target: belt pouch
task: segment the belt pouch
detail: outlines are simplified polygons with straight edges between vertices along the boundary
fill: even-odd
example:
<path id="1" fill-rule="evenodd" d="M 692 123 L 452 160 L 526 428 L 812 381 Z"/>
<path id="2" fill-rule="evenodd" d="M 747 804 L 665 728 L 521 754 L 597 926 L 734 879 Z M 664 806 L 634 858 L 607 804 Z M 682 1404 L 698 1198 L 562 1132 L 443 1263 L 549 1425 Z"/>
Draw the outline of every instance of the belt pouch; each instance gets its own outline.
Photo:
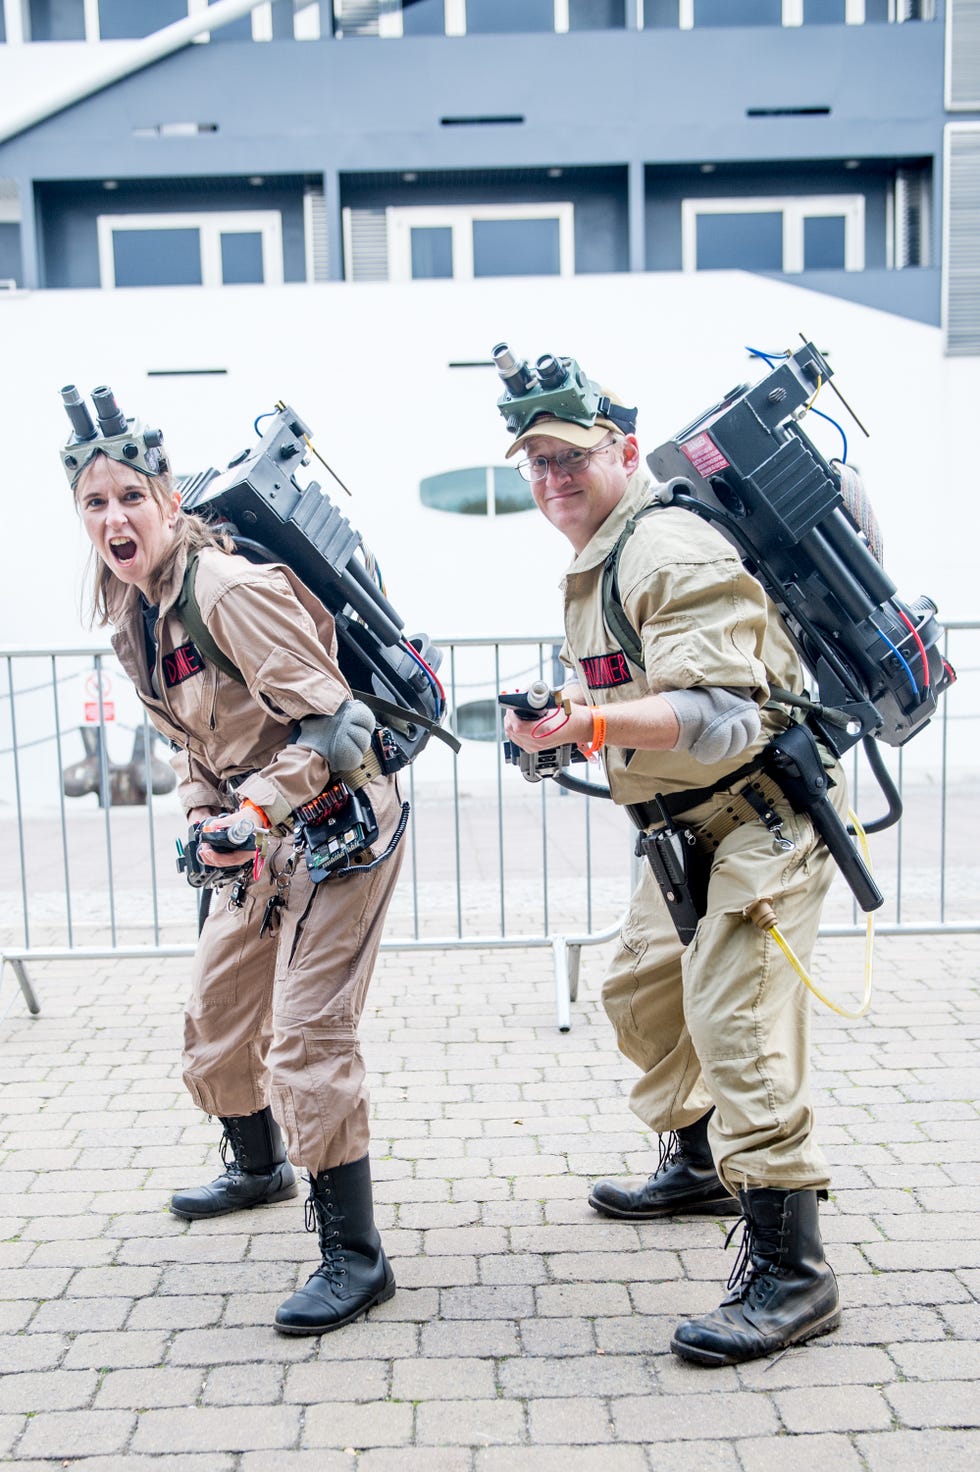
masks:
<path id="1" fill-rule="evenodd" d="M 636 855 L 647 858 L 680 940 L 685 947 L 693 938 L 699 921 L 706 911 L 708 883 L 713 856 L 702 851 L 694 833 L 689 827 L 670 824 L 658 830 L 637 836 Z"/>

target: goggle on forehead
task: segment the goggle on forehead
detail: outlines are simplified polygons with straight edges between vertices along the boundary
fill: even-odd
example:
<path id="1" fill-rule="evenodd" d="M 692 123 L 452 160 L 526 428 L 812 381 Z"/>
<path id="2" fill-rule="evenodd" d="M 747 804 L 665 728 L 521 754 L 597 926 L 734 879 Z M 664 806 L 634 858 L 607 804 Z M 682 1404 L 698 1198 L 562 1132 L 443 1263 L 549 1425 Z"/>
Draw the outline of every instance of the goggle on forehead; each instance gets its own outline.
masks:
<path id="1" fill-rule="evenodd" d="M 536 418 L 545 414 L 589 428 L 599 419 L 608 420 L 625 433 L 635 433 L 637 410 L 613 403 L 598 383 L 588 378 L 574 358 L 549 354 L 540 355 L 532 368 L 526 359 L 518 359 L 506 343 L 501 343 L 492 349 L 492 356 L 506 391 L 496 401 L 509 431 L 516 435 L 524 434 Z"/>
<path id="2" fill-rule="evenodd" d="M 170 468 L 163 445 L 162 431 L 148 428 L 139 421 L 126 419 L 118 407 L 112 390 L 105 385 L 94 389 L 91 396 L 95 412 L 95 419 L 75 385 L 67 385 L 61 391 L 62 400 L 72 426 L 72 433 L 59 455 L 70 485 L 74 485 L 79 475 L 97 453 L 154 477 Z"/>

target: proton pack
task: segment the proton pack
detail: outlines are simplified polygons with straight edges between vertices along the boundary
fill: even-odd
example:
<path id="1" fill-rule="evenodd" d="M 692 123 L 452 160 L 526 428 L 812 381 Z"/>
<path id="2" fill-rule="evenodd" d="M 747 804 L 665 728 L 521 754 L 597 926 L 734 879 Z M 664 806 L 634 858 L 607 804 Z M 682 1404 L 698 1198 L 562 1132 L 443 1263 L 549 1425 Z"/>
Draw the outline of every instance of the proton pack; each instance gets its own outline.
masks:
<path id="1" fill-rule="evenodd" d="M 956 673 L 942 656 L 936 606 L 925 596 L 905 605 L 880 563 L 880 539 L 855 474 L 842 462 L 827 463 L 798 424 L 833 371 L 812 343 L 806 342 L 755 386 L 741 385 L 647 458 L 657 482 L 650 502 L 632 517 L 604 566 L 602 614 L 630 660 L 643 665 L 641 644 L 622 607 L 617 580 L 618 557 L 640 518 L 663 505 L 680 506 L 711 522 L 735 546 L 746 569 L 757 578 L 782 615 L 801 660 L 814 679 L 819 699 L 773 690 L 775 699 L 803 708 L 802 722 L 772 741 L 765 757 L 780 790 L 795 809 L 809 813 L 863 909 L 876 909 L 884 898 L 848 841 L 847 830 L 826 798 L 826 781 L 815 736 L 838 757 L 862 739 L 870 766 L 890 804 L 886 817 L 865 825 L 867 833 L 889 826 L 901 817 L 901 801 L 874 743 L 902 745 L 926 725 Z M 545 355 L 532 370 L 503 343 L 492 351 L 506 391 L 496 402 L 511 434 L 524 434 L 540 414 L 588 426 L 605 417 L 629 434 L 634 429 L 636 410 L 614 417 L 614 408 L 573 359 Z M 507 755 L 532 782 L 546 776 L 575 791 L 609 798 L 609 789 L 580 782 L 561 770 L 565 751 L 526 754 L 510 743 Z M 706 790 L 674 796 L 680 810 L 709 795 Z M 677 877 L 665 872 L 661 888 L 668 900 L 675 898 Z M 637 809 L 630 813 L 641 830 L 648 826 Z M 500 704 L 515 705 L 514 697 L 500 696 Z M 675 836 L 668 817 L 665 833 Z"/>
<path id="2" fill-rule="evenodd" d="M 905 604 L 880 563 L 880 539 L 856 477 L 843 462 L 827 462 L 800 426 L 800 420 L 833 371 L 812 343 L 806 342 L 755 386 L 741 385 L 646 459 L 659 483 L 654 492 L 657 502 L 684 507 L 712 523 L 735 547 L 748 571 L 759 580 L 781 613 L 803 663 L 815 678 L 820 700 L 808 713 L 808 723 L 838 757 L 865 736 L 900 747 L 927 724 L 956 674 L 942 656 L 935 604 L 925 596 Z M 608 588 L 615 602 L 614 570 Z"/>
<path id="3" fill-rule="evenodd" d="M 807 723 L 837 756 L 867 736 L 891 745 L 902 745 L 927 724 L 956 674 L 942 656 L 935 603 L 925 597 L 904 604 L 880 562 L 880 537 L 856 475 L 842 462 L 826 462 L 798 422 L 833 371 L 812 343 L 807 342 L 753 387 L 742 384 L 646 459 L 658 482 L 651 502 L 637 517 L 663 504 L 684 507 L 712 523 L 734 545 L 748 571 L 759 580 L 783 617 L 801 659 L 815 680 L 820 698 L 807 703 Z M 503 344 L 492 350 L 506 389 L 497 404 L 513 434 L 522 434 L 539 414 L 548 414 L 587 426 L 616 412 L 574 360 L 545 355 L 532 370 Z M 639 639 L 622 610 L 616 576 L 619 556 L 638 518 L 631 520 L 604 570 L 604 617 L 627 655 L 642 664 Z M 562 381 L 542 383 L 538 369 L 556 364 L 565 365 Z"/>
<path id="4" fill-rule="evenodd" d="M 439 727 L 445 715 L 444 695 L 435 675 L 442 656 L 426 635 L 403 636 L 404 623 L 367 568 L 361 537 L 315 481 L 300 488 L 294 471 L 309 462 L 311 430 L 289 405 L 279 403 L 254 446 L 238 455 L 222 473 L 212 469 L 179 480 L 183 510 L 201 516 L 232 539 L 238 552 L 256 562 L 281 562 L 289 566 L 333 614 L 338 642 L 338 662 L 357 699 L 363 700 L 391 733 L 395 750 L 387 752 L 388 771 L 396 770 L 414 760 L 433 735 L 458 750 L 455 739 Z"/>

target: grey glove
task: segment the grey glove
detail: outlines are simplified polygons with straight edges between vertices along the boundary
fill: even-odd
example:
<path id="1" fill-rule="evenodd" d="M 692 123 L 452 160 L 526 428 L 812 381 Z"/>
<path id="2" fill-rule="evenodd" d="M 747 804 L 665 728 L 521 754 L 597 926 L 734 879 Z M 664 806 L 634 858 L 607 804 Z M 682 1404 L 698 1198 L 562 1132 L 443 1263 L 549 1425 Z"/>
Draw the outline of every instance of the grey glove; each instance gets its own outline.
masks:
<path id="1" fill-rule="evenodd" d="M 680 725 L 680 733 L 673 749 L 689 751 L 697 761 L 709 765 L 724 761 L 738 755 L 756 739 L 761 729 L 761 719 L 758 707 L 745 690 L 734 690 L 723 687 L 696 687 L 691 689 L 665 692 L 664 699 L 672 706 Z"/>
<path id="2" fill-rule="evenodd" d="M 308 716 L 302 720 L 295 744 L 315 751 L 323 757 L 332 771 L 344 772 L 357 767 L 370 746 L 372 735 L 376 724 L 374 714 L 365 703 L 355 700 L 348 700 L 343 703 L 333 715 Z"/>

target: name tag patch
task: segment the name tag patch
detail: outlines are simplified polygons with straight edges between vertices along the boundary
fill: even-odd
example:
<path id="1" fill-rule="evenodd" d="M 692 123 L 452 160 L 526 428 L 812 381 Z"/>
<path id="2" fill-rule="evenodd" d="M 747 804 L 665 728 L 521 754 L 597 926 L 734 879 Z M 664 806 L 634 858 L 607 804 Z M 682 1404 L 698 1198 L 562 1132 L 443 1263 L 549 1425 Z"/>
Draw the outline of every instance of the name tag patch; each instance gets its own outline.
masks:
<path id="1" fill-rule="evenodd" d="M 193 642 L 189 641 L 169 654 L 163 656 L 162 665 L 166 688 L 173 688 L 193 676 L 204 673 L 204 663 Z"/>
<path id="2" fill-rule="evenodd" d="M 585 657 L 580 660 L 587 686 L 591 690 L 608 689 L 631 683 L 633 679 L 625 653 L 621 651 Z"/>

